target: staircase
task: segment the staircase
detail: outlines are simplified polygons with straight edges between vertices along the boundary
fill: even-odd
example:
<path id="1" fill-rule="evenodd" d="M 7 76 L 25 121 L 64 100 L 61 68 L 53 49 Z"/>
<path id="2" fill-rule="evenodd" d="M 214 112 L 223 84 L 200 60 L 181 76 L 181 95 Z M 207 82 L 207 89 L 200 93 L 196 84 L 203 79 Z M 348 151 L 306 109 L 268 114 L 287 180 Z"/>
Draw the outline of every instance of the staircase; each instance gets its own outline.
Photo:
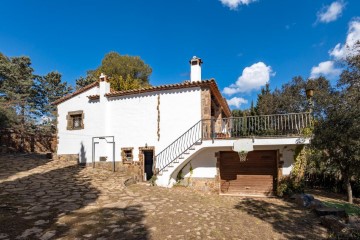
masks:
<path id="1" fill-rule="evenodd" d="M 167 172 L 171 169 L 177 166 L 191 155 L 197 150 L 198 146 L 202 144 L 202 120 L 200 120 L 172 143 L 155 157 L 155 161 L 153 167 L 155 175 L 161 176 Z"/>

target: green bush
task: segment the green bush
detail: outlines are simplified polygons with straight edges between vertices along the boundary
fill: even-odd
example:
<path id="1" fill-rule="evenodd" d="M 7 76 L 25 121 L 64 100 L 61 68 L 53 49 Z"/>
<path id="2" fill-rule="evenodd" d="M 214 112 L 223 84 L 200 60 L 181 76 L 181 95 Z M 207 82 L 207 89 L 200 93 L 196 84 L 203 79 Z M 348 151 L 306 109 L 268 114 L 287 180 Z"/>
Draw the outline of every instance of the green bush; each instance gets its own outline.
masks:
<path id="1" fill-rule="evenodd" d="M 303 193 L 304 191 L 304 182 L 302 181 L 297 181 L 293 178 L 289 176 L 285 176 L 287 177 L 283 177 L 279 182 L 277 189 L 277 196 L 282 197 L 286 196 L 290 196 L 295 193 Z"/>
<path id="2" fill-rule="evenodd" d="M 152 186 L 156 186 L 157 175 L 153 175 L 150 180 L 151 187 Z"/>

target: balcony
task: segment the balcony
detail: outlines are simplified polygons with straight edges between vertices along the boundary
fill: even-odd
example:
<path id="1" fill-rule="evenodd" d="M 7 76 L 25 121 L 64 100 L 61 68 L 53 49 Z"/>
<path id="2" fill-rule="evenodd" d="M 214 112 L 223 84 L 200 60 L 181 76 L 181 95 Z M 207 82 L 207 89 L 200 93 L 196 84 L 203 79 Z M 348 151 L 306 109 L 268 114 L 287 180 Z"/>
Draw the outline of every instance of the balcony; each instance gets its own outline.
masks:
<path id="1" fill-rule="evenodd" d="M 202 140 L 211 139 L 229 139 L 234 138 L 259 137 L 292 137 L 303 136 L 309 134 L 313 126 L 312 113 L 306 112 L 304 113 L 297 113 L 281 114 L 235 117 L 220 119 L 206 119 L 202 120 Z"/>

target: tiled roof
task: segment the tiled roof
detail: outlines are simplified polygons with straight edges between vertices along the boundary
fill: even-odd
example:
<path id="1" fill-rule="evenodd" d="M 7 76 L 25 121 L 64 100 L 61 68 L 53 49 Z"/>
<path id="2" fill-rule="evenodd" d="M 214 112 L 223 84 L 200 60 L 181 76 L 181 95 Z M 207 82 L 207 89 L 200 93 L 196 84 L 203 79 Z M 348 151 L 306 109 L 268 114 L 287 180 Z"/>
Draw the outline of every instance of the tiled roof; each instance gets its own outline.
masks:
<path id="1" fill-rule="evenodd" d="M 181 89 L 195 87 L 209 87 L 212 93 L 216 98 L 223 108 L 224 112 L 228 116 L 232 115 L 230 109 L 226 101 L 222 96 L 214 79 L 198 81 L 193 82 L 189 81 L 185 81 L 182 83 L 176 84 L 172 84 L 156 86 L 152 86 L 144 88 L 130 90 L 120 91 L 113 91 L 112 89 L 110 93 L 105 94 L 106 97 L 113 97 L 130 95 L 150 92 L 166 90 Z M 71 94 L 65 96 L 52 103 L 53 105 L 57 105 L 83 92 L 92 88 L 99 85 L 99 82 L 94 82 L 78 90 Z M 96 100 L 101 96 L 97 95 L 91 95 L 87 97 L 92 100 Z"/>
<path id="2" fill-rule="evenodd" d="M 99 86 L 99 82 L 97 81 L 95 82 L 90 84 L 84 87 L 79 89 L 74 92 L 63 97 L 53 102 L 52 105 L 57 105 L 69 99 L 86 91 L 96 86 Z"/>
<path id="3" fill-rule="evenodd" d="M 90 98 L 88 99 L 91 100 L 98 100 L 100 97 L 100 95 L 90 95 L 86 97 Z"/>

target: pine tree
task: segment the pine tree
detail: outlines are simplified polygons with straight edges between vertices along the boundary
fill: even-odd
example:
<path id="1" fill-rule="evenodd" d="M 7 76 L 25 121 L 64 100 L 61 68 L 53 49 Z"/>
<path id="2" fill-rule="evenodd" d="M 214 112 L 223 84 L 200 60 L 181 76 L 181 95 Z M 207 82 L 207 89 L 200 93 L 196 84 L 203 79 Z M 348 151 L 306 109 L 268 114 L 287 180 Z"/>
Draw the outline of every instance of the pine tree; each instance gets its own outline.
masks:
<path id="1" fill-rule="evenodd" d="M 21 134 L 20 149 L 24 151 L 24 134 L 33 124 L 33 120 L 34 106 L 32 100 L 34 78 L 33 71 L 31 64 L 30 58 L 22 56 L 23 57 L 18 57 L 8 58 L 1 54 L 0 61 L 0 77 L 1 85 L 0 94 L 2 98 L 3 104 L 5 103 L 8 107 L 13 109 L 17 114 L 17 119 L 15 127 Z"/>
<path id="2" fill-rule="evenodd" d="M 57 72 L 51 72 L 44 76 L 37 76 L 35 81 L 34 90 L 34 101 L 36 105 L 37 115 L 43 119 L 42 124 L 52 124 L 56 117 L 55 111 L 56 113 L 56 106 L 52 105 L 52 101 L 53 102 L 66 95 L 72 92 L 72 87 L 66 82 L 62 82 L 61 78 L 61 74 Z"/>

